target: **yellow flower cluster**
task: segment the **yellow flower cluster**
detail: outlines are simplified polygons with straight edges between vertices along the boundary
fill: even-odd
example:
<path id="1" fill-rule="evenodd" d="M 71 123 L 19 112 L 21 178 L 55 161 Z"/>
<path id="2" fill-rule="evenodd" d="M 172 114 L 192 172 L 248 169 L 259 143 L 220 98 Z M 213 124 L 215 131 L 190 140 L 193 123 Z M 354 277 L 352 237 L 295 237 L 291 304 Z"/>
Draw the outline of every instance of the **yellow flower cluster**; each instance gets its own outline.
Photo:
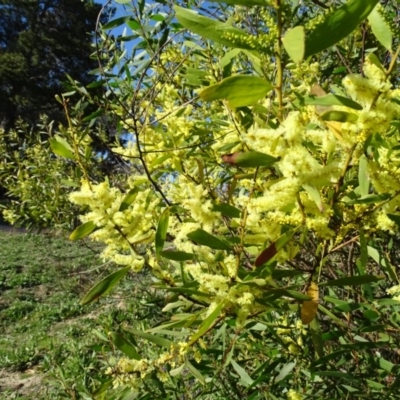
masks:
<path id="1" fill-rule="evenodd" d="M 121 206 L 127 195 L 116 188 L 110 188 L 108 181 L 95 185 L 83 181 L 80 192 L 73 192 L 70 196 L 70 201 L 76 204 L 88 207 L 90 211 L 80 218 L 83 223 L 91 221 L 99 228 L 90 235 L 93 240 L 104 242 L 108 246 L 101 252 L 104 259 L 111 260 L 120 265 L 130 265 L 134 271 L 138 271 L 144 266 L 144 256 L 139 254 L 138 245 L 152 242 L 154 238 L 154 227 L 153 214 L 159 202 L 151 189 L 137 188 L 137 193 L 130 193 L 130 203 L 126 208 Z M 131 189 L 135 188 L 135 180 L 131 179 Z"/>

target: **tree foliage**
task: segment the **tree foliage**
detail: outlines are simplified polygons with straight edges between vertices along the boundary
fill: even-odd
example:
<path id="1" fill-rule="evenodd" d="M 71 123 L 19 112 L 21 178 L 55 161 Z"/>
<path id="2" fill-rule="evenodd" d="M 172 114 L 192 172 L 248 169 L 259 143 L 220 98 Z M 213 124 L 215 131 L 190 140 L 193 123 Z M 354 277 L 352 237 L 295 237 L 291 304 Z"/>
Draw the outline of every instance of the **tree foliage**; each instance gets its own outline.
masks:
<path id="1" fill-rule="evenodd" d="M 7 129 L 14 127 L 18 116 L 31 123 L 37 121 L 41 113 L 51 114 L 53 118 L 62 116 L 62 112 L 54 100 L 55 95 L 65 90 L 61 83 L 66 81 L 66 74 L 86 85 L 96 78 L 88 73 L 97 65 L 90 57 L 93 51 L 92 44 L 93 39 L 90 33 L 93 32 L 97 17 L 102 6 L 88 1 L 40 0 L 31 1 L 9 0 L 0 0 L 0 117 Z M 101 21 L 106 21 L 108 17 L 105 12 Z"/>
<path id="2" fill-rule="evenodd" d="M 216 0 L 196 9 L 195 3 L 173 4 L 120 1 L 128 13 L 104 25 L 99 38 L 99 70 L 107 91 L 96 112 L 85 118 L 89 125 L 110 112 L 118 119 L 119 134 L 133 137 L 126 143 L 115 143 L 111 148 L 133 169 L 125 181 L 93 180 L 82 158 L 89 148 L 85 138 L 90 133 L 72 119 L 53 149 L 57 155 L 68 159 L 82 170 L 82 187 L 68 197 L 73 203 L 85 207 L 81 225 L 71 235 L 72 240 L 86 236 L 106 244 L 103 255 L 121 267 L 94 286 L 82 302 L 86 304 L 109 292 L 129 270 L 147 269 L 153 274 L 156 293 L 164 293 L 166 320 L 154 326 L 139 322 L 134 326 L 115 327 L 108 340 L 120 353 L 108 360 L 107 381 L 96 392 L 97 398 L 187 399 L 276 399 L 397 398 L 398 388 L 400 286 L 397 272 L 400 216 L 399 142 L 400 112 L 397 59 L 400 51 L 398 33 L 392 26 L 399 13 L 398 2 L 350 0 L 340 5 L 336 2 L 261 0 Z M 113 41 L 109 29 L 124 26 L 122 35 Z"/>

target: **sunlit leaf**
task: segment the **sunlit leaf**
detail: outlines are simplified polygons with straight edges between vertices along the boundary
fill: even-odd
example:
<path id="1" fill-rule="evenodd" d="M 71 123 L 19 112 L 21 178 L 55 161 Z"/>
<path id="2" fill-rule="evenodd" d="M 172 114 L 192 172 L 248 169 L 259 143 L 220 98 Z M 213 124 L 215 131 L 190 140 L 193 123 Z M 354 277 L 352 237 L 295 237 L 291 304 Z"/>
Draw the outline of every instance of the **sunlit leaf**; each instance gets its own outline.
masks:
<path id="1" fill-rule="evenodd" d="M 378 4 L 372 11 L 368 16 L 368 20 L 371 26 L 371 29 L 373 33 L 378 40 L 387 50 L 391 51 L 393 38 L 393 34 L 390 27 L 381 13 L 385 12 L 384 8 Z"/>
<path id="2" fill-rule="evenodd" d="M 96 226 L 94 222 L 90 221 L 87 222 L 79 226 L 70 234 L 69 239 L 73 241 L 81 239 L 88 236 L 89 235 L 96 229 Z"/>
<path id="3" fill-rule="evenodd" d="M 349 35 L 356 29 L 359 24 L 365 20 L 377 4 L 379 0 L 350 0 L 330 13 L 310 32 L 306 34 L 305 58 L 317 53 L 332 46 Z"/>
<path id="4" fill-rule="evenodd" d="M 331 111 L 327 111 L 322 114 L 321 115 L 321 119 L 325 121 L 335 121 L 344 123 L 345 122 L 355 122 L 358 120 L 358 116 L 356 114 L 350 113 L 344 111 L 330 110 Z"/>
<path id="5" fill-rule="evenodd" d="M 56 135 L 54 138 L 50 138 L 49 140 L 52 151 L 57 155 L 68 159 L 75 160 L 75 156 L 73 151 L 71 147 L 67 141 L 63 138 L 60 136 Z"/>
<path id="6" fill-rule="evenodd" d="M 219 316 L 224 306 L 225 302 L 221 301 L 208 316 L 204 319 L 199 328 L 197 332 L 191 336 L 189 343 L 189 345 L 193 344 L 194 343 L 202 336 L 207 332 L 217 319 Z"/>
<path id="7" fill-rule="evenodd" d="M 288 30 L 282 40 L 283 45 L 286 51 L 290 57 L 295 63 L 299 63 L 303 61 L 305 53 L 305 31 L 303 26 L 297 26 L 289 30 Z"/>
<path id="8" fill-rule="evenodd" d="M 233 360 L 231 360 L 231 364 L 236 372 L 237 372 L 239 376 L 242 383 L 246 386 L 250 386 L 254 381 L 248 374 L 238 363 Z"/>
<path id="9" fill-rule="evenodd" d="M 202 16 L 195 12 L 175 5 L 174 9 L 176 13 L 176 18 L 182 26 L 206 39 L 208 39 L 221 44 L 235 48 L 242 48 L 251 50 L 252 48 L 247 39 L 253 37 L 242 30 L 234 27 L 233 27 L 227 23 L 222 22 Z M 241 38 L 243 40 L 238 40 L 237 38 Z M 236 40 L 232 39 L 234 36 Z"/>
<path id="10" fill-rule="evenodd" d="M 317 97 L 311 96 L 304 99 L 305 104 L 309 105 L 324 106 L 331 106 L 335 105 L 348 107 L 357 110 L 362 110 L 363 107 L 358 103 L 352 100 L 342 96 L 338 95 L 330 94 L 326 94 L 328 95 Z"/>
<path id="11" fill-rule="evenodd" d="M 127 193 L 121 203 L 119 209 L 120 212 L 124 211 L 129 208 L 129 207 L 133 202 L 135 200 L 136 196 L 139 191 L 139 187 L 135 187 L 130 190 Z"/>
<path id="12" fill-rule="evenodd" d="M 278 382 L 286 378 L 288 375 L 294 368 L 296 364 L 296 362 L 291 362 L 283 366 L 279 372 L 278 376 L 275 378 L 275 382 Z"/>
<path id="13" fill-rule="evenodd" d="M 325 211 L 323 203 L 322 198 L 318 190 L 318 189 L 313 186 L 309 185 L 303 185 L 303 187 L 306 191 L 312 200 L 314 201 L 318 208 L 321 213 L 322 213 Z"/>
<path id="14" fill-rule="evenodd" d="M 200 92 L 200 97 L 206 101 L 223 100 L 221 99 L 227 100 L 230 107 L 235 108 L 251 105 L 263 98 L 272 90 L 273 86 L 264 79 L 256 76 L 246 75 L 235 75 L 227 78 L 216 84 L 210 86 Z"/>

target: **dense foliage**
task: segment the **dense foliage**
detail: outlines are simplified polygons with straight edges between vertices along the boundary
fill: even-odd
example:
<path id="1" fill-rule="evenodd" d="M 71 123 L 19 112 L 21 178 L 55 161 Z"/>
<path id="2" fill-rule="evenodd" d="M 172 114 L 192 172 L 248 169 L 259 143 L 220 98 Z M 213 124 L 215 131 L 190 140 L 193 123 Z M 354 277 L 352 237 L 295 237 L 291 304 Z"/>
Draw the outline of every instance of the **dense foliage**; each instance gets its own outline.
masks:
<path id="1" fill-rule="evenodd" d="M 97 111 L 85 118 L 92 124 L 110 114 L 117 118 L 120 137 L 132 136 L 130 142 L 112 144 L 112 151 L 124 160 L 132 171 L 124 181 L 96 180 L 81 156 L 90 153 L 90 130 L 82 128 L 78 119 L 71 119 L 52 147 L 56 155 L 69 159 L 82 171 L 81 189 L 69 195 L 70 201 L 88 210 L 80 218 L 83 224 L 70 235 L 74 240 L 87 236 L 107 244 L 102 257 L 122 266 L 91 289 L 82 301 L 85 305 L 111 290 L 129 271 L 150 270 L 156 290 L 165 293 L 166 322 L 153 326 L 124 326 L 109 333 L 110 340 L 122 353 L 108 360 L 107 379 L 95 394 L 100 398 L 185 399 L 277 399 L 398 398 L 400 287 L 397 273 L 400 181 L 399 158 L 400 112 L 397 59 L 400 49 L 395 25 L 400 11 L 397 1 L 349 0 L 341 5 L 337 2 L 265 0 L 215 0 L 200 6 L 188 1 L 183 6 L 120 0 L 128 14 L 104 25 L 98 38 L 98 61 L 106 91 Z M 109 30 L 124 25 L 123 33 L 114 40 Z M 67 95 L 59 99 L 67 107 Z"/>
<path id="2" fill-rule="evenodd" d="M 14 127 L 18 116 L 22 116 L 25 122 L 36 122 L 41 113 L 52 114 L 53 118 L 62 116 L 62 111 L 54 100 L 55 95 L 65 90 L 61 83 L 67 81 L 66 74 L 86 85 L 95 79 L 89 72 L 96 67 L 96 62 L 89 57 L 93 51 L 91 32 L 93 32 L 101 6 L 88 1 L 74 0 L 38 0 L 32 1 L 10 0 L 0 0 L 0 120 L 7 129 Z M 105 12 L 102 17 L 102 21 L 106 21 L 108 16 Z"/>

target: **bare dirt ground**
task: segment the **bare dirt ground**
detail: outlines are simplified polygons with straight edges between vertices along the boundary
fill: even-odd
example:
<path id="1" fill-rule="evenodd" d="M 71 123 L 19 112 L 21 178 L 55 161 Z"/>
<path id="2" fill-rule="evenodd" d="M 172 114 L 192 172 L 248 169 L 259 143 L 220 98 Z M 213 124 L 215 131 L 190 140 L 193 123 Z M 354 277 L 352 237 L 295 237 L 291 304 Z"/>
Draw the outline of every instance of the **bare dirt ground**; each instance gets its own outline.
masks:
<path id="1" fill-rule="evenodd" d="M 42 386 L 41 381 L 42 383 L 43 376 L 39 373 L 33 369 L 28 369 L 22 373 L 16 372 L 12 372 L 1 369 L 0 372 L 0 398 L 5 400 L 9 400 L 19 398 L 19 396 L 32 395 L 32 393 L 38 392 Z"/>

